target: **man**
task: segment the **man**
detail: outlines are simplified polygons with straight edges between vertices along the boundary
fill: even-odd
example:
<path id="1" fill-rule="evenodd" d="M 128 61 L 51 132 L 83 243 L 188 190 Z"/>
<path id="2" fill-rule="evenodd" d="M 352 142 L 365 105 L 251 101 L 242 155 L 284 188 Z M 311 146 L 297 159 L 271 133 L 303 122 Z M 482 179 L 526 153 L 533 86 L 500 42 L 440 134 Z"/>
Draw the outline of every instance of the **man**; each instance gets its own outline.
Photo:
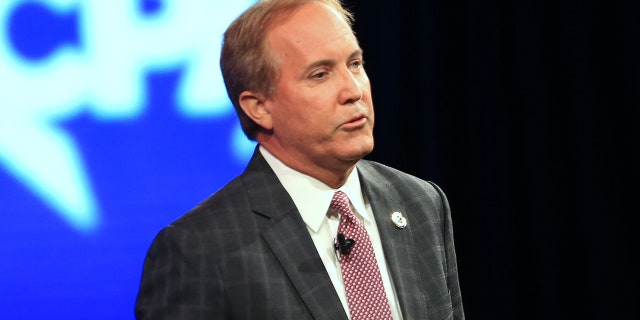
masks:
<path id="1" fill-rule="evenodd" d="M 234 21 L 225 33 L 221 63 L 227 89 L 247 136 L 260 143 L 245 172 L 187 214 L 160 232 L 147 254 L 136 310 L 137 318 L 145 319 L 464 319 L 459 287 L 449 207 L 443 192 L 433 184 L 376 163 L 360 159 L 372 151 L 374 116 L 369 80 L 363 68 L 362 52 L 351 28 L 351 17 L 337 0 L 272 0 L 258 2 Z"/>

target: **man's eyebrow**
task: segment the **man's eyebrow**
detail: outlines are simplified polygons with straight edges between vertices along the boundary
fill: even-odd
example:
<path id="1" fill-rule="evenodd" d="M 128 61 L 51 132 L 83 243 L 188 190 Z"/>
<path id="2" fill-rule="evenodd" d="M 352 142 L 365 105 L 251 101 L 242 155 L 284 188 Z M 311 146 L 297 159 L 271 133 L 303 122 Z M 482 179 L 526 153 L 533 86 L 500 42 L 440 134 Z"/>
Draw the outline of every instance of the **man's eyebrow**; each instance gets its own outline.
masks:
<path id="1" fill-rule="evenodd" d="M 318 67 L 325 66 L 332 66 L 336 64 L 336 61 L 332 59 L 324 59 L 313 62 L 304 70 L 307 72 Z"/>
<path id="2" fill-rule="evenodd" d="M 332 59 L 324 59 L 313 62 L 307 68 L 305 68 L 305 72 L 307 72 L 317 67 L 324 66 L 332 66 L 336 64 L 336 61 Z M 350 54 L 348 60 L 355 58 L 353 57 L 358 57 L 363 55 L 363 50 L 361 49 L 357 49 Z"/>
<path id="3" fill-rule="evenodd" d="M 363 55 L 363 51 L 362 49 L 358 49 L 354 51 L 349 57 L 351 59 L 355 57 L 362 57 Z"/>

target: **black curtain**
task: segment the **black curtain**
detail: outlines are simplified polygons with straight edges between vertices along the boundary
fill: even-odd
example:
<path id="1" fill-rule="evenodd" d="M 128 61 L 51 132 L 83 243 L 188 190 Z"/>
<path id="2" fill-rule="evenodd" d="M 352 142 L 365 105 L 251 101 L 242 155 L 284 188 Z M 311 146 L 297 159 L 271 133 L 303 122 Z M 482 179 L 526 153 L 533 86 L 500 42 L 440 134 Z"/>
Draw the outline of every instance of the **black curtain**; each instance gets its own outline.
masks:
<path id="1" fill-rule="evenodd" d="M 452 207 L 463 298 L 467 319 L 640 319 L 639 270 L 634 263 L 638 248 L 635 235 L 639 211 L 635 203 L 634 166 L 637 160 L 640 78 L 640 2 L 545 0 L 492 1 L 449 1 L 437 0 L 375 1 L 355 0 L 344 2 L 356 15 L 355 31 L 365 52 L 366 69 L 371 80 L 376 111 L 376 151 L 367 157 L 437 183 L 447 194 Z"/>

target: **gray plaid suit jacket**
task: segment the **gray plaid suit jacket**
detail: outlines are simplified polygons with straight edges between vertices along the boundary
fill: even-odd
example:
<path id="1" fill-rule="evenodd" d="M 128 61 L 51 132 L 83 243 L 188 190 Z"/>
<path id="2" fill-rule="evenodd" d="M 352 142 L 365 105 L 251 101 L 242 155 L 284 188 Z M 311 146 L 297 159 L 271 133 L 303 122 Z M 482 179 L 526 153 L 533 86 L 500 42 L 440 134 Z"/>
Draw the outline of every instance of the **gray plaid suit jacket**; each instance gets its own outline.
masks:
<path id="1" fill-rule="evenodd" d="M 161 231 L 154 240 L 146 258 L 135 313 L 138 319 L 323 319 L 330 320 L 348 318 L 303 221 L 292 200 L 260 153 L 256 151 L 245 172 L 188 213 Z M 433 184 L 374 162 L 362 160 L 357 164 L 363 189 L 371 203 L 403 315 L 405 319 L 435 320 L 464 319 L 457 270 L 449 206 L 444 194 Z M 408 220 L 408 226 L 401 230 L 391 222 L 390 213 L 400 210 Z"/>

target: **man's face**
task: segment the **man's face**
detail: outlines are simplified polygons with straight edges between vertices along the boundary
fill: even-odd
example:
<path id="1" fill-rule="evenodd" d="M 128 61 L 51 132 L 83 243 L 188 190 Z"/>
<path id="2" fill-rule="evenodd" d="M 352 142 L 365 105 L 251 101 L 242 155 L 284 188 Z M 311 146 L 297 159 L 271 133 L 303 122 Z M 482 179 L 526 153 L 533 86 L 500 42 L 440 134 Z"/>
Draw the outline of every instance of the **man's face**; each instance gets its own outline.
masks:
<path id="1" fill-rule="evenodd" d="M 343 170 L 373 150 L 373 136 L 374 114 L 369 80 L 363 68 L 362 51 L 349 25 L 327 6 L 316 3 L 309 3 L 301 7 L 283 21 L 274 25 L 268 33 L 268 41 L 271 53 L 277 62 L 279 74 L 274 93 L 264 102 L 272 115 L 273 134 L 267 139 L 271 149 L 283 162 L 303 172 L 320 168 L 324 170 Z"/>

